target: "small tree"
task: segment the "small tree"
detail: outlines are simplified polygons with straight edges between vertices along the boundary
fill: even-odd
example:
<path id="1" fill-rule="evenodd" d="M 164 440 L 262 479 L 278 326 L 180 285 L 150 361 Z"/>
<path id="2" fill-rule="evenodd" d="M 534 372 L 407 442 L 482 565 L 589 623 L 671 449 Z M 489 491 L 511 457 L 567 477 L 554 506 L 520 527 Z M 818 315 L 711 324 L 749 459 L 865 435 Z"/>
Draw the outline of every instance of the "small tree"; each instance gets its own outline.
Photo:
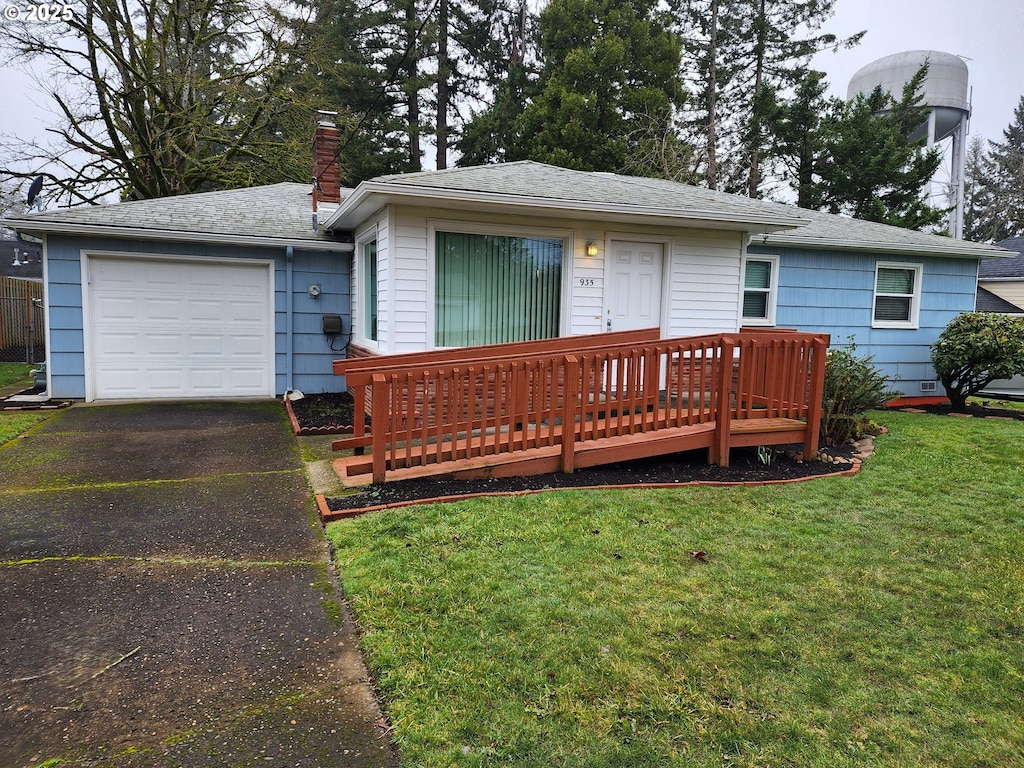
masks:
<path id="1" fill-rule="evenodd" d="M 954 411 L 962 412 L 966 411 L 966 399 L 982 390 L 994 380 L 1007 378 L 1024 373 L 1024 317 L 1020 317 L 995 313 L 966 313 L 960 315 L 948 324 L 932 348 L 932 362 L 938 376 L 944 387 Z"/>

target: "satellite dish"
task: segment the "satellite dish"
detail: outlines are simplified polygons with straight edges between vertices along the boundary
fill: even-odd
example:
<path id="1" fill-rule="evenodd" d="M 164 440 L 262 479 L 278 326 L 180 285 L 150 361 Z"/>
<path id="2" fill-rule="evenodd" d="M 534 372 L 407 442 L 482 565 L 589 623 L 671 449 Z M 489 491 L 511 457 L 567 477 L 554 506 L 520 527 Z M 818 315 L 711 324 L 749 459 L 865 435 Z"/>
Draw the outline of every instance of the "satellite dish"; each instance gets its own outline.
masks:
<path id="1" fill-rule="evenodd" d="M 43 182 L 43 176 L 38 176 L 31 182 L 27 196 L 27 205 L 31 206 L 38 196 L 42 188 Z"/>

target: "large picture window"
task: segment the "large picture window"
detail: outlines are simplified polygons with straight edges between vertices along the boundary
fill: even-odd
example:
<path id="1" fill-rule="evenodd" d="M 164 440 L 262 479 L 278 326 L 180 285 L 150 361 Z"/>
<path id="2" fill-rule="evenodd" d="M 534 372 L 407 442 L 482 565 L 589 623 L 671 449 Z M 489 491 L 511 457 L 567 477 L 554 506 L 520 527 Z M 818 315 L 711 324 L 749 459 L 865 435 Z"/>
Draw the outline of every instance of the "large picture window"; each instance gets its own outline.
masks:
<path id="1" fill-rule="evenodd" d="M 446 232 L 437 231 L 436 236 L 436 273 L 435 346 L 440 347 L 457 347 L 552 338 L 558 336 L 561 278 L 564 242 L 561 238 L 526 237 Z"/>
<path id="2" fill-rule="evenodd" d="M 889 264 L 878 264 L 876 269 L 875 292 L 873 315 L 873 327 L 917 328 L 918 322 L 921 265 Z"/>

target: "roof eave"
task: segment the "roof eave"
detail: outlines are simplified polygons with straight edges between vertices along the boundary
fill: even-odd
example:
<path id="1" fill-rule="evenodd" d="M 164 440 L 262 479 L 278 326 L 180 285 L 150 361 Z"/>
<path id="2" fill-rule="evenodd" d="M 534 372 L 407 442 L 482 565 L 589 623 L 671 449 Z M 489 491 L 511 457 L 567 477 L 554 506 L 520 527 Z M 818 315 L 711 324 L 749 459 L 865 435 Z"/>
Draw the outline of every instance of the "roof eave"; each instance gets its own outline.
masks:
<path id="1" fill-rule="evenodd" d="M 881 241 L 853 240 L 822 238 L 794 237 L 783 234 L 769 236 L 762 242 L 752 244 L 772 246 L 807 247 L 835 250 L 900 253 L 924 256 L 938 256 L 954 258 L 1002 258 L 1012 256 L 1012 252 L 991 248 L 985 251 L 964 249 L 952 246 L 905 244 Z"/>
<path id="2" fill-rule="evenodd" d="M 225 245 L 238 245 L 258 247 L 300 247 L 307 250 L 322 250 L 340 252 L 353 252 L 353 244 L 338 241 L 297 237 L 259 237 L 233 234 L 154 229 L 33 220 L 20 218 L 0 220 L 0 224 L 22 233 L 39 236 L 51 233 L 159 241 L 211 243 Z"/>
<path id="3" fill-rule="evenodd" d="M 556 199 L 487 192 L 481 192 L 364 181 L 323 224 L 325 229 L 353 229 L 375 211 L 388 204 L 403 202 L 409 204 L 439 201 L 449 207 L 453 204 L 484 210 L 491 209 L 530 215 L 568 215 L 578 219 L 643 219 L 659 221 L 666 225 L 715 227 L 714 228 L 765 233 L 797 228 L 808 223 L 804 218 L 768 214 L 752 216 L 710 210 L 693 209 L 685 210 Z"/>

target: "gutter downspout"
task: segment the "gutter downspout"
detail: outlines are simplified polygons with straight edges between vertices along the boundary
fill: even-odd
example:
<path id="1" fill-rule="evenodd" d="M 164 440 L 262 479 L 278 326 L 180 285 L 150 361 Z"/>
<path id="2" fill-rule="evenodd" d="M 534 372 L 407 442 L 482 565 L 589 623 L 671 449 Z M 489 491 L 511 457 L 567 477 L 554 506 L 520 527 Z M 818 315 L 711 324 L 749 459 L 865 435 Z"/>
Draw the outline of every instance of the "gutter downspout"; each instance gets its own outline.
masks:
<path id="1" fill-rule="evenodd" d="M 293 246 L 289 245 L 285 248 L 286 262 L 286 338 L 287 352 L 285 356 L 286 364 L 286 393 L 293 391 L 293 358 L 294 354 L 293 337 L 293 262 L 294 250 Z"/>

